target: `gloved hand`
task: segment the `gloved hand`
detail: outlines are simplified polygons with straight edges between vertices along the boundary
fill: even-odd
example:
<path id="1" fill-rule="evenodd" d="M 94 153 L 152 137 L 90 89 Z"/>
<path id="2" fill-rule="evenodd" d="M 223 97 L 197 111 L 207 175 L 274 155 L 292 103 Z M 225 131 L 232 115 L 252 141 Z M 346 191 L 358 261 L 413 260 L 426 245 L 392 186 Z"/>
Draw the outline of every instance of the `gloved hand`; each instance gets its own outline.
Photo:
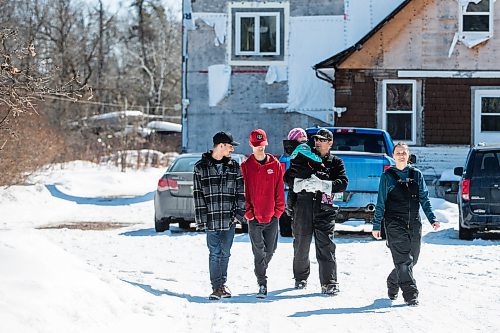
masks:
<path id="1" fill-rule="evenodd" d="M 331 181 L 323 180 L 319 179 L 316 175 L 312 175 L 311 177 L 303 181 L 305 182 L 303 186 L 306 191 L 316 193 L 314 192 L 319 191 L 325 193 L 331 194 L 332 188 L 332 183 Z"/>
<path id="2" fill-rule="evenodd" d="M 293 192 L 298 193 L 305 189 L 305 182 L 307 179 L 298 178 L 294 178 L 293 191 Z"/>

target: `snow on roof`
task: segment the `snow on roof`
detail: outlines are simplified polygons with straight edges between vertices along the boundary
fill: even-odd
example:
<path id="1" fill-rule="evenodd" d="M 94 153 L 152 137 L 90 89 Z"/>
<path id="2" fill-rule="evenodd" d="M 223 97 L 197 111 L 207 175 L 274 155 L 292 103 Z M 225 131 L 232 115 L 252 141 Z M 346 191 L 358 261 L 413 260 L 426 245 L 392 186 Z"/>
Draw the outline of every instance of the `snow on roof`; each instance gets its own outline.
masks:
<path id="1" fill-rule="evenodd" d="M 100 120 L 111 119 L 127 117 L 144 117 L 144 113 L 140 111 L 134 110 L 126 110 L 124 111 L 118 111 L 106 113 L 104 114 L 96 115 L 89 117 L 89 119 L 96 120 Z"/>
<path id="2" fill-rule="evenodd" d="M 179 124 L 163 121 L 152 121 L 147 124 L 147 128 L 154 130 L 158 132 L 178 132 L 180 133 L 183 127 Z"/>

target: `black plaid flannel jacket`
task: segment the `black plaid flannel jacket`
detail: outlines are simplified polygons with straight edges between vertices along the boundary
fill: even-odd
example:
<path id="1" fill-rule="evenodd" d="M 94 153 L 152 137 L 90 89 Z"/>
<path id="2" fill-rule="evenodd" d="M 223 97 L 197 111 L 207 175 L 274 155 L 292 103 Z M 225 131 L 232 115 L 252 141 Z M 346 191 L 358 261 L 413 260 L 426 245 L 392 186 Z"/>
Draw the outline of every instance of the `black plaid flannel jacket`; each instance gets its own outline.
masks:
<path id="1" fill-rule="evenodd" d="M 198 229 L 204 229 L 209 231 L 222 230 L 228 230 L 232 224 L 236 222 L 235 219 L 243 223 L 245 210 L 244 183 L 239 163 L 232 159 L 228 159 L 223 164 L 222 173 L 219 174 L 211 159 L 211 151 L 203 154 L 201 159 L 195 165 L 193 175 L 193 193 L 195 209 L 195 221 Z"/>

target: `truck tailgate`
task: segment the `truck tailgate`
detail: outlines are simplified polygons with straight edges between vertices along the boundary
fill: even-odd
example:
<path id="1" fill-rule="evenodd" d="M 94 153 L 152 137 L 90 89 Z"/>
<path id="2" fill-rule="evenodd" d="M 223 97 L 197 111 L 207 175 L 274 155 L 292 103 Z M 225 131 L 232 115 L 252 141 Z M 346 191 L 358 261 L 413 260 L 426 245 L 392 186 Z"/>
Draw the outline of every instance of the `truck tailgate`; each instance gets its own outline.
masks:
<path id="1" fill-rule="evenodd" d="M 390 161 L 385 154 L 356 152 L 332 151 L 332 153 L 343 160 L 349 182 L 346 192 L 378 192 L 380 177 L 384 170 L 384 165 L 390 165 Z"/>

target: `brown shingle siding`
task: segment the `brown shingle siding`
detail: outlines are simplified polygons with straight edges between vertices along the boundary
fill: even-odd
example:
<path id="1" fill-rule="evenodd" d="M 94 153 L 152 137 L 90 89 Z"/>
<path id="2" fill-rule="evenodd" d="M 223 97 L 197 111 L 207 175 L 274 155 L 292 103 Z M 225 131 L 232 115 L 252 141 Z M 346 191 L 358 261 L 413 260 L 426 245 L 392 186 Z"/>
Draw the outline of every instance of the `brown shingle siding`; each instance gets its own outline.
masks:
<path id="1" fill-rule="evenodd" d="M 336 73 L 336 89 L 335 93 L 336 107 L 347 107 L 347 112 L 343 113 L 341 118 L 336 118 L 336 126 L 343 126 L 370 127 L 375 127 L 376 123 L 376 98 L 375 83 L 372 76 L 363 71 L 338 69 Z"/>

